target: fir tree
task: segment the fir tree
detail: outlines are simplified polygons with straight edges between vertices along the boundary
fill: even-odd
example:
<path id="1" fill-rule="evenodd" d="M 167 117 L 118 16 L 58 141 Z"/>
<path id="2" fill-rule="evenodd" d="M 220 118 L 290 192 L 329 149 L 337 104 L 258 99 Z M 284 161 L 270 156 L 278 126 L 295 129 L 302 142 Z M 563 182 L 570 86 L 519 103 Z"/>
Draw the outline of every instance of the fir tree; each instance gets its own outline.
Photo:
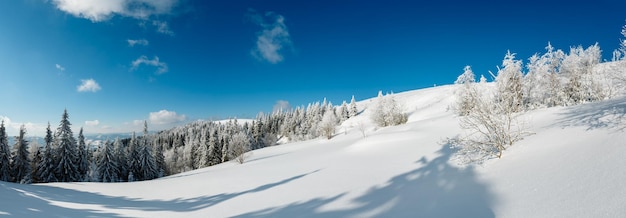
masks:
<path id="1" fill-rule="evenodd" d="M 358 113 L 358 111 L 354 96 L 353 95 L 349 106 L 350 107 L 349 110 L 349 117 L 353 117 L 357 115 Z"/>
<path id="2" fill-rule="evenodd" d="M 117 169 L 118 174 L 117 178 L 121 180 L 119 181 L 125 181 L 128 177 L 128 160 L 126 154 L 126 152 L 119 138 L 116 138 L 114 142 L 114 151 L 115 159 L 117 163 L 118 171 Z"/>
<path id="3" fill-rule="evenodd" d="M 40 146 L 37 142 L 37 141 L 33 139 L 29 145 L 30 161 L 32 180 L 33 183 L 38 183 L 42 181 L 39 177 L 38 167 L 42 162 L 42 150 Z"/>
<path id="4" fill-rule="evenodd" d="M 98 177 L 98 181 L 103 182 L 118 182 L 118 167 L 117 167 L 114 153 L 114 149 L 111 143 L 107 140 L 100 153 L 97 164 Z"/>
<path id="5" fill-rule="evenodd" d="M 74 137 L 71 129 L 71 125 L 67 111 L 66 109 L 62 115 L 62 119 L 59 126 L 57 130 L 56 137 L 58 161 L 55 171 L 59 182 L 73 182 L 80 181 L 80 174 L 78 166 L 78 163 L 76 139 Z"/>
<path id="6" fill-rule="evenodd" d="M 131 138 L 129 142 L 128 149 L 127 163 L 128 163 L 129 182 L 131 182 L 130 176 L 132 172 L 133 177 L 133 181 L 136 181 L 138 178 L 138 174 L 140 174 L 141 168 L 139 164 L 139 144 L 137 140 L 137 138 L 134 132 L 133 131 Z"/>
<path id="7" fill-rule="evenodd" d="M 20 128 L 19 134 L 16 138 L 14 146 L 13 145 L 14 151 L 14 155 L 12 156 L 11 167 L 13 181 L 18 183 L 27 184 L 32 183 L 32 175 L 29 157 L 28 147 L 28 143 L 25 139 L 26 130 L 23 124 Z"/>
<path id="8" fill-rule="evenodd" d="M 54 172 L 55 163 L 53 147 L 53 139 L 52 132 L 50 128 L 50 124 L 48 122 L 48 126 L 46 130 L 46 135 L 44 139 L 45 140 L 45 144 L 42 157 L 42 160 L 37 169 L 38 177 L 41 182 L 57 182 L 58 180 Z"/>
<path id="9" fill-rule="evenodd" d="M 159 173 L 156 166 L 156 163 L 151 151 L 150 146 L 147 146 L 143 145 L 139 153 L 139 163 L 141 167 L 141 174 L 140 176 L 136 175 L 138 177 L 137 180 L 149 180 L 153 179 L 157 177 Z"/>
<path id="10" fill-rule="evenodd" d="M 83 134 L 83 128 L 81 128 L 79 132 L 78 139 L 78 168 L 81 182 L 82 181 L 86 181 L 87 179 L 87 174 L 89 170 L 89 158 L 87 152 L 87 148 L 85 142 L 85 138 Z"/>
<path id="11" fill-rule="evenodd" d="M 8 138 L 4 124 L 4 120 L 2 120 L 0 124 L 0 180 L 3 181 L 10 181 L 10 176 L 11 178 L 10 171 L 10 152 L 8 144 Z"/>

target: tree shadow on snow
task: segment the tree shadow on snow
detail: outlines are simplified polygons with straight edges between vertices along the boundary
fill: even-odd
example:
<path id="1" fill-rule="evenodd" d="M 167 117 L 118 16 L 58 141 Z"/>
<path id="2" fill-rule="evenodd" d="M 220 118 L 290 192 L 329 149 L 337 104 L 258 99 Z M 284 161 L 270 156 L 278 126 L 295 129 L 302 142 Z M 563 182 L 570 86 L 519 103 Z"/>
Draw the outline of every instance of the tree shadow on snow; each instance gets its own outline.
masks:
<path id="1" fill-rule="evenodd" d="M 69 204 L 95 205 L 112 209 L 125 209 L 147 211 L 161 211 L 180 212 L 193 211 L 213 206 L 233 198 L 247 194 L 264 191 L 290 182 L 319 171 L 317 170 L 308 173 L 295 176 L 280 181 L 259 186 L 255 188 L 240 192 L 232 193 L 224 193 L 211 196 L 207 196 L 185 199 L 180 198 L 171 200 L 150 200 L 102 195 L 97 193 L 85 192 L 56 187 L 12 184 L 0 183 L 0 200 L 4 203 L 0 208 L 0 215 L 6 214 L 21 217 L 128 217 L 123 214 L 117 214 L 87 209 L 75 209 L 54 205 L 60 203 Z M 9 207 L 5 202 L 15 202 Z"/>
<path id="2" fill-rule="evenodd" d="M 563 117 L 559 119 L 555 125 L 562 127 L 579 126 L 583 126 L 590 130 L 603 128 L 614 129 L 620 131 L 626 128 L 626 97 L 622 97 L 602 102 L 584 104 L 568 108 L 561 114 Z"/>
<path id="3" fill-rule="evenodd" d="M 444 145 L 438 152 L 440 156 L 430 161 L 423 157 L 417 161 L 422 166 L 411 171 L 396 176 L 390 179 L 384 186 L 372 188 L 363 195 L 352 200 L 355 205 L 359 205 L 357 208 L 333 211 L 320 211 L 323 206 L 331 203 L 346 193 L 328 198 L 319 198 L 300 203 L 296 203 L 276 208 L 270 208 L 241 215 L 236 217 L 494 217 L 495 215 L 491 207 L 496 200 L 485 183 L 478 180 L 473 166 L 459 168 L 448 163 L 454 152 L 449 145 Z"/>

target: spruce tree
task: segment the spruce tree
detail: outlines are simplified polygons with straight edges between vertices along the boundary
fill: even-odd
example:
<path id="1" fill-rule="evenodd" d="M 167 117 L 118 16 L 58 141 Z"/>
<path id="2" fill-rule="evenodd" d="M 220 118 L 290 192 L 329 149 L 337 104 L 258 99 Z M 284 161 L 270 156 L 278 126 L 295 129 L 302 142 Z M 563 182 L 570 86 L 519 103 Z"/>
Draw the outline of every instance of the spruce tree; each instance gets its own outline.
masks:
<path id="1" fill-rule="evenodd" d="M 111 143 L 107 140 L 100 153 L 97 164 L 98 177 L 98 181 L 103 182 L 118 182 L 118 167 L 117 167 L 114 153 L 114 149 Z"/>
<path id="2" fill-rule="evenodd" d="M 357 115 L 358 113 L 358 111 L 354 96 L 353 95 L 349 106 L 349 117 L 353 117 Z"/>
<path id="3" fill-rule="evenodd" d="M 44 139 L 45 140 L 45 144 L 42 157 L 42 160 L 38 167 L 37 171 L 38 175 L 37 177 L 39 178 L 41 182 L 57 182 L 58 180 L 54 172 L 55 162 L 53 143 L 53 139 L 52 132 L 50 128 L 50 124 L 48 122 L 48 126 L 46 130 L 46 135 Z"/>
<path id="4" fill-rule="evenodd" d="M 4 119 L 0 124 L 0 181 L 10 181 L 10 152 L 8 144 L 8 138 L 4 124 Z"/>
<path id="5" fill-rule="evenodd" d="M 87 181 L 87 174 L 89 170 L 89 159 L 87 149 L 85 142 L 85 138 L 83 134 L 83 128 L 81 128 L 79 132 L 78 139 L 78 168 L 80 176 L 80 181 Z"/>
<path id="6" fill-rule="evenodd" d="M 138 180 L 138 174 L 140 174 L 141 168 L 139 164 L 139 144 L 136 136 L 134 132 L 133 131 L 128 147 L 128 157 L 127 155 L 128 173 L 129 173 L 128 180 L 129 182 Z M 131 174 L 132 176 L 132 181 L 131 178 Z"/>
<path id="7" fill-rule="evenodd" d="M 12 177 L 14 182 L 26 184 L 32 183 L 32 177 L 29 156 L 28 147 L 28 143 L 25 137 L 26 131 L 23 125 L 20 128 L 19 134 L 16 138 L 14 146 L 13 145 L 14 150 L 14 154 L 12 157 L 11 166 L 11 170 L 13 174 Z"/>
<path id="8" fill-rule="evenodd" d="M 114 151 L 115 159 L 117 163 L 118 171 L 117 169 L 118 174 L 117 178 L 121 181 L 123 181 L 127 180 L 128 176 L 128 160 L 125 149 L 122 143 L 119 138 L 116 138 L 114 142 Z"/>
<path id="9" fill-rule="evenodd" d="M 69 116 L 66 109 L 62 115 L 62 119 L 56 133 L 57 152 L 58 160 L 55 170 L 59 182 L 73 182 L 80 181 L 80 174 L 78 166 L 78 157 L 77 149 L 76 140 L 73 135 L 71 128 L 71 124 L 69 120 Z"/>

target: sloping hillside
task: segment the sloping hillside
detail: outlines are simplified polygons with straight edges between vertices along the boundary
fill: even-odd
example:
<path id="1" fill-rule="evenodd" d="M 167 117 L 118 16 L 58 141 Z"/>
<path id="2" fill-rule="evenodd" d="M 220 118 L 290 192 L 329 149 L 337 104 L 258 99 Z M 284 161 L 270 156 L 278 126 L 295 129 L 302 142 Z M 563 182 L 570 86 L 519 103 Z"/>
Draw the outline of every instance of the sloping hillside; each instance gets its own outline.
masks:
<path id="1" fill-rule="evenodd" d="M 626 135 L 623 131 L 625 124 L 626 98 L 571 107 L 561 107 L 532 111 L 525 116 L 534 135 L 529 136 L 506 151 L 502 159 L 494 159 L 477 166 L 459 166 L 454 159 L 454 150 L 442 143 L 444 138 L 457 136 L 460 132 L 457 116 L 447 108 L 455 101 L 454 86 L 443 86 L 396 94 L 396 99 L 409 114 L 408 124 L 377 129 L 370 120 L 372 99 L 358 102 L 361 113 L 337 127 L 337 135 L 330 140 L 321 139 L 285 144 L 253 151 L 244 165 L 231 162 L 150 181 L 127 183 L 64 183 L 33 185 L 0 183 L 0 214 L 24 217 L 314 217 L 618 217 L 626 213 L 626 188 L 621 187 L 626 178 Z"/>

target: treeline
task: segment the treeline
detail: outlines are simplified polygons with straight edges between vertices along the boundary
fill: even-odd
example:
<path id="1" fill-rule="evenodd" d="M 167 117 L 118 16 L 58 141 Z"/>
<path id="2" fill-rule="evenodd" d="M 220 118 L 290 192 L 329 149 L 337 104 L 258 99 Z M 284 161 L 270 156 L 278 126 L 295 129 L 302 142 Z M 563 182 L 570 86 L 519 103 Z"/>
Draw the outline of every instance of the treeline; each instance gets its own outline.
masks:
<path id="1" fill-rule="evenodd" d="M 166 174 L 174 174 L 218 164 L 232 160 L 242 163 L 245 161 L 247 151 L 253 150 L 275 145 L 279 141 L 288 142 L 306 140 L 321 137 L 331 138 L 335 133 L 335 127 L 343 121 L 358 114 L 358 110 L 353 96 L 350 104 L 344 102 L 339 106 L 333 106 L 332 103 L 326 101 L 310 104 L 306 107 L 298 107 L 289 111 L 278 111 L 268 115 L 261 114 L 254 120 L 241 122 L 236 119 L 224 122 L 200 121 L 160 132 L 153 136 L 155 144 L 163 150 L 166 166 Z"/>
<path id="2" fill-rule="evenodd" d="M 72 182 L 124 182 L 148 180 L 187 171 L 214 165 L 233 160 L 243 164 L 246 152 L 274 145 L 279 141 L 296 141 L 312 139 L 322 136 L 330 139 L 335 133 L 335 127 L 341 122 L 358 114 L 354 96 L 349 105 L 344 101 L 341 106 L 334 106 L 326 100 L 288 111 L 278 111 L 268 115 L 260 115 L 252 121 L 240 123 L 235 119 L 225 122 L 200 121 L 149 135 L 147 125 L 145 121 L 143 135 L 137 137 L 134 132 L 131 137 L 124 139 L 106 140 L 96 149 L 86 145 L 82 127 L 76 139 L 73 134 L 67 110 L 63 113 L 59 126 L 53 133 L 49 123 L 46 130 L 45 145 L 41 146 L 26 140 L 26 129 L 22 126 L 11 149 L 9 144 L 4 122 L 0 123 L 0 181 L 23 183 Z"/>

